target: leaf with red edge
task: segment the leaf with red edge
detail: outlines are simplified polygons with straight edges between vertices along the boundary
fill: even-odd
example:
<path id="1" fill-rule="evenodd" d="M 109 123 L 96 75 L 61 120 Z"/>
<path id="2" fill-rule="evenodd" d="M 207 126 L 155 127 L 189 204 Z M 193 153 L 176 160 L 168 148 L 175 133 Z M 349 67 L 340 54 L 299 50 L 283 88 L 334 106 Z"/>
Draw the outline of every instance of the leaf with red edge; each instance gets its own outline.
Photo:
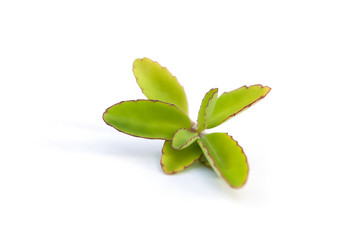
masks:
<path id="1" fill-rule="evenodd" d="M 210 91 L 205 94 L 205 96 L 202 101 L 198 115 L 198 121 L 197 119 L 198 127 L 198 132 L 199 132 L 203 131 L 206 127 L 208 123 L 208 119 L 211 119 L 212 112 L 213 113 L 217 98 L 218 90 L 216 87 L 215 89 L 211 89 Z"/>
<path id="2" fill-rule="evenodd" d="M 178 150 L 173 149 L 171 143 L 171 141 L 165 141 L 162 151 L 161 164 L 163 171 L 168 174 L 173 174 L 178 172 L 186 168 L 191 165 L 197 160 L 201 157 L 202 153 L 203 154 L 201 149 L 198 144 L 193 144 L 188 147 L 184 149 Z"/>
<path id="3" fill-rule="evenodd" d="M 112 106 L 106 110 L 103 116 L 104 121 L 109 125 L 122 132 L 133 136 L 145 138 L 171 140 L 175 132 L 180 128 L 191 128 L 191 122 L 187 115 L 178 109 L 175 105 L 153 100 L 138 100 L 136 101 L 127 101 L 121 102 Z"/>
<path id="4" fill-rule="evenodd" d="M 259 85 L 254 85 L 249 87 L 245 86 L 230 92 L 225 92 L 217 99 L 214 110 L 208 121 L 207 129 L 213 128 L 228 120 L 249 107 L 263 98 L 267 95 L 271 88 L 265 86 Z"/>
<path id="5" fill-rule="evenodd" d="M 144 58 L 142 59 L 136 59 L 133 64 L 133 72 L 136 78 L 137 83 L 142 90 L 145 96 L 149 99 L 157 100 L 172 104 L 176 106 L 185 113 L 188 114 L 188 104 L 184 89 L 180 84 L 175 76 L 172 75 L 167 69 L 168 68 L 163 67 L 158 63 L 153 61 L 148 58 Z"/>
<path id="6" fill-rule="evenodd" d="M 232 137 L 225 133 L 213 133 L 206 135 L 200 137 L 202 138 L 198 140 L 198 143 L 211 166 L 217 174 L 227 182 L 231 187 L 238 188 L 244 185 L 247 179 L 249 169 L 246 156 L 243 151 L 243 150 L 238 144 Z"/>

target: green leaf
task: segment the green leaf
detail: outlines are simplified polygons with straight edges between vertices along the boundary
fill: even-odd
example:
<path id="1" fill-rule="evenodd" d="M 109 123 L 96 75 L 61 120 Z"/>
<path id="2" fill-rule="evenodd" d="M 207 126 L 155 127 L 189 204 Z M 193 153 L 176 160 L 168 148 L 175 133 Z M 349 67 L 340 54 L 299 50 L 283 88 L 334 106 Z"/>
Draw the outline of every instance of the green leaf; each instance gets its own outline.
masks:
<path id="1" fill-rule="evenodd" d="M 171 75 L 169 71 L 158 63 L 151 60 L 147 58 L 141 59 L 136 59 L 133 64 L 133 72 L 136 78 L 136 80 L 141 89 L 144 94 L 148 99 L 157 100 L 176 105 L 177 107 L 185 113 L 188 114 L 188 105 L 184 89 L 179 83 L 175 77 Z"/>
<path id="2" fill-rule="evenodd" d="M 187 148 L 179 150 L 174 150 L 172 147 L 171 141 L 165 141 L 162 151 L 161 164 L 161 166 L 164 172 L 168 174 L 173 174 L 178 172 L 186 168 L 192 164 L 201 157 L 202 153 L 202 151 L 198 145 L 197 144 L 193 144 Z"/>
<path id="3" fill-rule="evenodd" d="M 203 131 L 206 127 L 208 119 L 212 117 L 211 116 L 213 112 L 217 98 L 218 90 L 216 87 L 215 89 L 211 89 L 210 91 L 205 94 L 205 96 L 202 101 L 198 115 L 198 121 L 197 119 L 198 125 L 198 132 L 199 132 Z"/>
<path id="4" fill-rule="evenodd" d="M 154 139 L 158 139 L 171 140 L 175 132 L 180 128 L 191 128 L 191 122 L 187 115 L 171 104 L 153 100 L 138 100 L 136 101 L 127 101 L 121 102 L 112 106 L 106 110 L 103 116 L 104 121 L 109 125 L 122 132 L 133 136 Z"/>
<path id="5" fill-rule="evenodd" d="M 217 126 L 229 119 L 233 117 L 242 111 L 248 108 L 253 104 L 264 98 L 271 89 L 272 88 L 266 87 L 261 86 L 263 85 L 254 85 L 249 87 L 245 86 L 230 92 L 225 92 L 217 99 L 214 110 L 208 122 L 207 129 L 209 129 Z"/>
<path id="6" fill-rule="evenodd" d="M 199 134 L 196 132 L 191 131 L 187 129 L 181 128 L 183 129 L 179 129 L 174 135 L 172 141 L 172 147 L 176 150 L 186 148 L 198 139 L 199 139 Z"/>
<path id="7" fill-rule="evenodd" d="M 202 149 L 204 154 L 209 162 L 211 166 L 217 174 L 221 177 L 231 186 L 235 188 L 238 188 L 244 185 L 247 179 L 249 169 L 246 156 L 243 151 L 243 150 L 238 144 L 232 137 L 225 133 L 213 133 L 201 137 L 198 141 L 199 145 Z"/>

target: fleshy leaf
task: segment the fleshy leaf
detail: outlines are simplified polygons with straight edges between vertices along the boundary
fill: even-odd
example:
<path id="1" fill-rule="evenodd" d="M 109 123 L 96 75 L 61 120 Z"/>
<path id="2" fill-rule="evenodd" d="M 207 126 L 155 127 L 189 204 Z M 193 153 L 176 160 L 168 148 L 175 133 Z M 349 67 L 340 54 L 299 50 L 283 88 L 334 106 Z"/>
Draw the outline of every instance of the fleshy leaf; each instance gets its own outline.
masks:
<path id="1" fill-rule="evenodd" d="M 214 110 L 211 116 L 208 120 L 207 129 L 209 129 L 217 126 L 229 119 L 233 117 L 242 111 L 248 108 L 253 104 L 265 97 L 272 88 L 266 87 L 261 86 L 263 85 L 254 85 L 249 87 L 245 86 L 230 92 L 225 92 L 217 99 Z"/>
<path id="2" fill-rule="evenodd" d="M 164 172 L 168 174 L 173 174 L 178 172 L 186 168 L 192 164 L 201 157 L 202 153 L 203 154 L 201 149 L 198 144 L 193 144 L 190 146 L 184 149 L 178 150 L 174 150 L 172 147 L 171 141 L 165 141 L 162 151 L 161 164 L 161 166 Z"/>
<path id="3" fill-rule="evenodd" d="M 241 148 L 238 144 L 232 137 L 225 133 L 213 133 L 201 137 L 198 142 L 211 166 L 217 174 L 221 177 L 231 186 L 235 188 L 238 188 L 244 185 L 247 179 L 249 169 L 246 156 Z"/>
<path id="4" fill-rule="evenodd" d="M 175 132 L 180 128 L 191 128 L 191 122 L 187 115 L 181 111 L 174 105 L 154 100 L 138 100 L 136 101 L 127 101 L 121 102 L 112 106 L 106 110 L 103 116 L 104 121 L 109 125 L 122 132 L 133 136 L 154 139 L 158 139 L 171 140 Z"/>
<path id="5" fill-rule="evenodd" d="M 133 72 L 135 76 L 137 82 L 145 96 L 149 99 L 162 101 L 168 103 L 173 104 L 185 113 L 188 114 L 188 105 L 184 89 L 179 83 L 176 78 L 167 69 L 163 67 L 158 63 L 151 60 L 147 58 L 141 59 L 136 59 L 133 64 Z"/>
<path id="6" fill-rule="evenodd" d="M 172 141 L 172 147 L 176 150 L 186 148 L 198 139 L 199 139 L 199 134 L 196 132 L 191 131 L 187 129 L 181 128 L 183 129 L 179 129 L 174 135 Z"/>
<path id="7" fill-rule="evenodd" d="M 217 99 L 218 89 L 216 88 L 211 90 L 205 94 L 205 96 L 202 101 L 198 115 L 198 121 L 197 119 L 198 127 L 198 132 L 199 132 L 203 131 L 206 127 L 208 119 L 211 118 L 216 102 Z"/>

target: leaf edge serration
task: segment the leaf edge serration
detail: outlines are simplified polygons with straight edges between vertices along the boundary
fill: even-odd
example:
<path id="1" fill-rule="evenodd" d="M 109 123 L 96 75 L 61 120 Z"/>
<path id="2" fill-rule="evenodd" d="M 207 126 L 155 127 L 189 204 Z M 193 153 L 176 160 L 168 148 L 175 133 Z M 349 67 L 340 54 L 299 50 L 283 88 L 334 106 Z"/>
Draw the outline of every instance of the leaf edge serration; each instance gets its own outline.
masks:
<path id="1" fill-rule="evenodd" d="M 207 156 L 211 157 L 210 158 L 212 163 L 210 165 L 221 178 L 231 187 L 237 189 L 243 187 L 246 183 L 248 179 L 250 169 L 249 166 L 247 159 L 247 157 L 243 149 L 233 137 L 227 133 L 224 133 L 234 141 L 236 146 L 240 148 L 245 157 L 245 161 L 247 166 L 246 178 L 244 182 L 239 186 L 235 186 L 226 179 L 216 164 L 214 160 L 211 156 L 209 150 L 204 144 L 204 143 L 198 140 L 197 142 L 200 146 L 202 150 L 204 149 L 206 150 L 206 154 L 203 150 L 205 158 Z M 215 166 L 215 170 L 214 168 Z"/>
<path id="2" fill-rule="evenodd" d="M 107 112 L 108 114 L 108 110 L 116 105 L 123 104 L 121 103 L 128 102 L 132 102 L 145 101 L 156 102 L 160 102 L 174 107 L 180 111 L 187 116 L 189 116 L 188 115 L 179 109 L 176 105 L 158 100 L 146 99 L 139 99 L 135 100 L 125 100 L 114 104 L 107 108 L 104 112 L 102 116 L 103 121 L 109 126 L 122 133 L 126 134 L 130 136 L 147 139 L 152 140 L 170 140 L 172 139 L 160 138 L 156 138 L 144 137 L 131 134 L 120 130 L 111 125 L 112 124 L 107 123 L 104 117 Z M 191 121 L 189 118 L 190 123 L 191 125 Z"/>

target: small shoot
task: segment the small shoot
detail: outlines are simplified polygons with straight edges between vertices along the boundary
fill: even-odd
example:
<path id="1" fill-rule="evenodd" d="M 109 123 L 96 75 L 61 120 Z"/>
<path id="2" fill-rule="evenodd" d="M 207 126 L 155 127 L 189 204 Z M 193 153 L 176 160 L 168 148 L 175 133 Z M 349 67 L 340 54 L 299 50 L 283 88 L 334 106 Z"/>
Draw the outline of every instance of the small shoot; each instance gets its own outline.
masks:
<path id="1" fill-rule="evenodd" d="M 121 132 L 137 137 L 165 140 L 162 151 L 161 166 L 165 174 L 173 174 L 179 172 L 188 167 L 198 160 L 214 170 L 216 174 L 230 186 L 234 188 L 242 187 L 246 183 L 249 170 L 247 158 L 243 150 L 233 138 L 226 133 L 216 133 L 206 134 L 203 130 L 214 128 L 248 108 L 263 98 L 268 94 L 271 88 L 262 85 L 244 86 L 230 92 L 225 92 L 218 98 L 218 88 L 212 89 L 206 93 L 202 101 L 198 115 L 197 124 L 192 123 L 188 115 L 188 104 L 184 89 L 177 80 L 168 70 L 157 63 L 147 58 L 134 60 L 133 70 L 137 83 L 148 100 L 136 100 L 120 102 L 108 108 L 103 115 L 104 122 Z"/>

